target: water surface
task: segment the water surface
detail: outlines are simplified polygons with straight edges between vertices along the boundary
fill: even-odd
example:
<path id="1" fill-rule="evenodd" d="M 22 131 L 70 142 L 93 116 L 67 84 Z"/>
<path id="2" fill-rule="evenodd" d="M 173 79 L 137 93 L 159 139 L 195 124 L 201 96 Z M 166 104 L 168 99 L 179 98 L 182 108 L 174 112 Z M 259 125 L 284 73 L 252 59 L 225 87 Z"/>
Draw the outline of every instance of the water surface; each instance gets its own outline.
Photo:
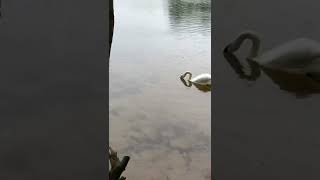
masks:
<path id="1" fill-rule="evenodd" d="M 192 180 L 197 179 L 211 179 L 211 157 L 210 153 L 211 147 L 211 127 L 211 115 L 210 111 L 211 97 L 210 91 L 204 92 L 193 86 L 188 88 L 180 81 L 179 76 L 188 70 L 196 74 L 211 72 L 211 55 L 210 51 L 211 45 L 211 23 L 210 2 L 203 0 L 142 0 L 136 1 L 124 0 L 115 2 L 116 19 L 114 41 L 110 64 L 110 111 L 110 144 L 121 155 L 131 155 L 131 160 L 124 175 L 129 179 L 153 179 L 157 180 L 170 179 Z"/>

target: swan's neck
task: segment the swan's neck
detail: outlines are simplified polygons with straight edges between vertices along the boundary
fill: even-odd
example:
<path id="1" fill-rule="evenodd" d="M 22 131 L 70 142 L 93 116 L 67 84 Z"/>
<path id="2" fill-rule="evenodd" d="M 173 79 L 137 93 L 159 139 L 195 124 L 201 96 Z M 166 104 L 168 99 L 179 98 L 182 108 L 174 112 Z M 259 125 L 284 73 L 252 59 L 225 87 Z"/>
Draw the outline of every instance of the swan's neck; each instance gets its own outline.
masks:
<path id="1" fill-rule="evenodd" d="M 185 81 L 182 76 L 181 78 L 180 78 L 183 83 L 186 87 L 191 87 L 192 85 L 193 84 L 189 81 Z"/>
<path id="2" fill-rule="evenodd" d="M 188 71 L 184 73 L 183 77 L 187 76 L 188 74 L 189 76 L 188 80 L 191 80 L 192 76 L 192 73 Z"/>
<path id="3" fill-rule="evenodd" d="M 257 62 L 253 60 L 247 59 L 248 64 L 251 71 L 250 74 L 246 74 L 244 70 L 244 66 L 242 65 L 238 59 L 233 53 L 225 52 L 224 51 L 224 56 L 231 66 L 239 76 L 242 79 L 246 79 L 249 81 L 254 81 L 258 78 L 260 77 L 261 73 L 260 67 L 258 63 Z"/>
<path id="4" fill-rule="evenodd" d="M 258 52 L 260 47 L 260 40 L 256 33 L 252 32 L 243 32 L 245 33 L 241 33 L 236 40 L 233 41 L 228 47 L 227 51 L 232 52 L 230 53 L 237 51 L 240 47 L 243 42 L 247 39 L 251 40 L 252 44 L 249 56 L 247 57 L 249 58 L 253 58 L 258 56 Z"/>

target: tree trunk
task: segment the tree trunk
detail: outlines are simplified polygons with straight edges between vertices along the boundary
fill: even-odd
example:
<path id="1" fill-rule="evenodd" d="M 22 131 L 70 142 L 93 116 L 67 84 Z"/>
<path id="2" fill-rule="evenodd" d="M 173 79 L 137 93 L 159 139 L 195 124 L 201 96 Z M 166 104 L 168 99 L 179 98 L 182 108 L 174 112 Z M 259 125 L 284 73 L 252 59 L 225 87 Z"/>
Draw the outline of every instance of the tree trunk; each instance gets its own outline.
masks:
<path id="1" fill-rule="evenodd" d="M 109 38 L 108 51 L 108 60 L 110 56 L 112 42 L 114 27 L 114 15 L 113 0 L 109 0 L 109 35 L 108 40 Z"/>

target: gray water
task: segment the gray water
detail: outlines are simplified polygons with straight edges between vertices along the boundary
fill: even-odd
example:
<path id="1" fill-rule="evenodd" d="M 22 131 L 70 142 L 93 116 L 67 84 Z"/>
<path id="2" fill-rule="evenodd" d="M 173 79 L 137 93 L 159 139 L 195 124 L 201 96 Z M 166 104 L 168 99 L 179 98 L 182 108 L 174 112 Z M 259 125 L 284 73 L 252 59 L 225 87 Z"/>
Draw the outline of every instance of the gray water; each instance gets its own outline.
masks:
<path id="1" fill-rule="evenodd" d="M 216 27 L 214 33 L 213 69 L 215 86 L 213 100 L 213 150 L 214 168 L 213 173 L 216 179 L 223 180 L 243 179 L 248 180 L 298 180 L 302 179 L 315 180 L 320 178 L 320 158 L 319 153 L 320 149 L 319 116 L 320 99 L 318 85 L 308 79 L 298 76 L 279 73 L 270 73 L 261 72 L 261 76 L 255 81 L 250 82 L 238 76 L 223 55 L 223 48 L 242 31 L 250 29 L 259 32 L 262 47 L 260 52 L 264 52 L 287 41 L 302 37 L 320 41 L 319 6 L 319 1 L 309 0 L 303 2 L 286 0 L 282 1 L 260 1 L 250 0 L 240 1 L 226 0 L 215 3 L 215 17 Z M 251 43 L 245 43 L 237 55 L 240 61 L 245 64 L 245 58 Z M 244 71 L 249 72 L 247 64 Z"/>
<path id="2" fill-rule="evenodd" d="M 131 159 L 124 174 L 129 179 L 152 179 L 156 180 L 171 179 L 181 180 L 210 179 L 211 175 L 211 127 L 211 96 L 210 91 L 195 87 L 186 87 L 180 80 L 180 75 L 189 69 L 194 75 L 211 72 L 211 5 L 209 1 L 203 0 L 142 0 L 136 1 L 122 0 L 115 2 L 115 32 L 110 63 L 109 113 L 110 119 L 110 145 L 116 150 L 120 156 L 129 155 Z"/>

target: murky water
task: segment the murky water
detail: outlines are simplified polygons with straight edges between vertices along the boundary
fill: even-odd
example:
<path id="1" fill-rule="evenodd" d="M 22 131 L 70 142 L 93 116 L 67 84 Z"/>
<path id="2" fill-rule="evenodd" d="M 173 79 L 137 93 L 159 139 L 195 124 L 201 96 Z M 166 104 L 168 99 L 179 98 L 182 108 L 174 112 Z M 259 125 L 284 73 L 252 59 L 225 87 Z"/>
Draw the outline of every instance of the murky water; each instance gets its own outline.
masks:
<path id="1" fill-rule="evenodd" d="M 262 71 L 260 77 L 250 82 L 238 75 L 226 60 L 222 53 L 225 46 L 241 32 L 249 29 L 259 32 L 262 47 L 260 52 L 264 52 L 287 41 L 302 37 L 320 41 L 320 26 L 318 20 L 319 13 L 316 9 L 319 5 L 319 1 L 309 0 L 303 2 L 295 1 L 261 1 L 249 0 L 241 1 L 225 0 L 216 2 L 215 19 L 217 23 L 214 33 L 214 58 L 213 68 L 215 87 L 213 101 L 213 141 L 214 177 L 219 180 L 232 180 L 236 179 L 257 180 L 310 179 L 315 180 L 320 178 L 319 153 L 320 148 L 319 117 L 319 85 L 302 76 L 292 75 L 278 72 Z M 251 43 L 245 43 L 237 55 L 242 63 L 246 65 L 245 58 Z M 245 65 L 245 71 L 249 73 L 249 67 Z"/>
<path id="2" fill-rule="evenodd" d="M 137 1 L 123 0 L 115 2 L 116 19 L 114 41 L 110 64 L 110 109 L 110 144 L 121 155 L 130 155 L 131 159 L 124 174 L 129 179 L 152 179 L 156 180 L 171 179 L 193 180 L 198 179 L 211 179 L 211 136 L 211 111 L 211 91 L 201 90 L 194 86 L 186 87 L 180 80 L 180 75 L 188 70 L 194 74 L 211 73 L 211 5 L 209 1 L 201 0 L 141 0 Z"/>

